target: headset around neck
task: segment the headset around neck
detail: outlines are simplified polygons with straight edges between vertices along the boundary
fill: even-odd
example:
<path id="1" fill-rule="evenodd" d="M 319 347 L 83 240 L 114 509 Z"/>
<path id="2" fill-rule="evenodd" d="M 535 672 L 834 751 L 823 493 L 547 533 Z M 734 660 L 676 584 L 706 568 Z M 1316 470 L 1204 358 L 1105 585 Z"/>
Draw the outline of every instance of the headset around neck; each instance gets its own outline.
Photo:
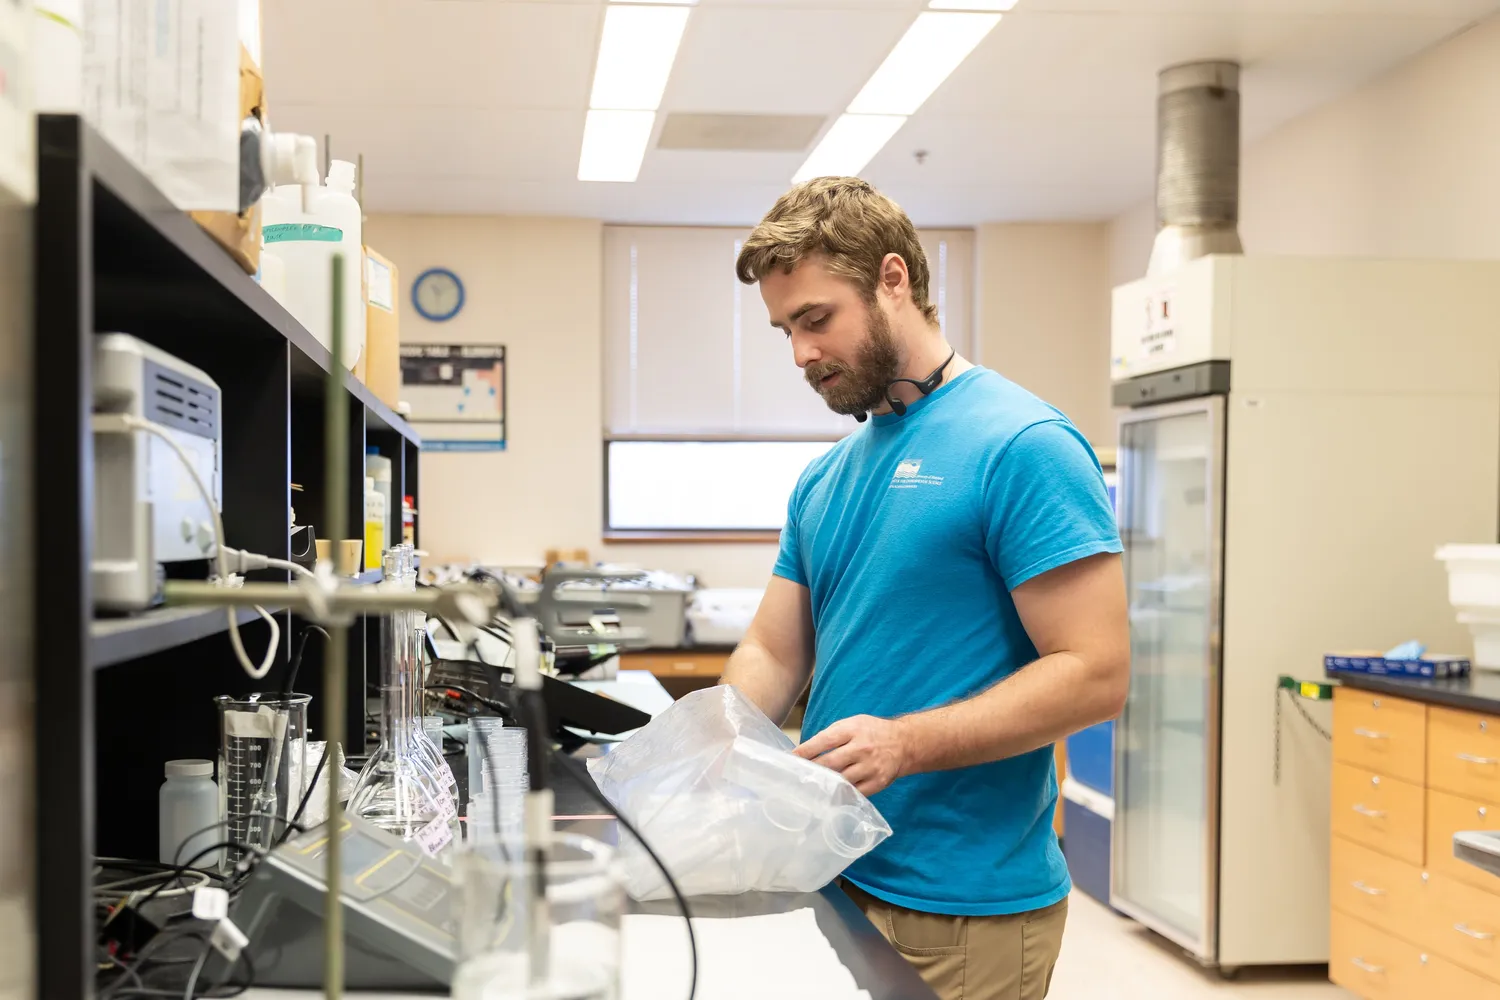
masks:
<path id="1" fill-rule="evenodd" d="M 907 411 L 907 404 L 892 393 L 893 386 L 903 382 L 915 385 L 923 396 L 931 395 L 942 383 L 943 373 L 956 356 L 956 350 L 952 350 L 948 358 L 936 368 L 925 379 L 899 378 L 888 383 L 886 394 L 886 400 L 892 411 L 898 417 L 904 416 Z M 868 419 L 868 413 L 855 413 L 855 419 L 862 424 Z"/>

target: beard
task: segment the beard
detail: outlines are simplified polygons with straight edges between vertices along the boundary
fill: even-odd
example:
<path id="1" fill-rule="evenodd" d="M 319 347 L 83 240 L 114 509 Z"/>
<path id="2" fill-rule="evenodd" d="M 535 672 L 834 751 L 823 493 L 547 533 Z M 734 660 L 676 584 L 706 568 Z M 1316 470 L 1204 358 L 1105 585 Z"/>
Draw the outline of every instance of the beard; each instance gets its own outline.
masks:
<path id="1" fill-rule="evenodd" d="M 851 416 L 872 411 L 884 401 L 890 383 L 900 377 L 901 361 L 888 319 L 878 306 L 872 306 L 866 339 L 859 349 L 855 366 L 831 360 L 809 364 L 804 369 L 804 378 L 834 413 Z M 841 376 L 836 383 L 827 387 L 821 385 L 821 379 L 834 374 Z"/>

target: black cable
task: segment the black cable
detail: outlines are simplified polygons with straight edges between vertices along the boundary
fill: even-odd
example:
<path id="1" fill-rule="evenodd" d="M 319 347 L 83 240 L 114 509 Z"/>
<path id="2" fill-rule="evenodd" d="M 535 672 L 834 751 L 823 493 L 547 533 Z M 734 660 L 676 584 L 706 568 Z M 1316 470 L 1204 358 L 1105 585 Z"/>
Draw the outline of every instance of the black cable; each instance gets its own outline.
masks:
<path id="1" fill-rule="evenodd" d="M 462 685 L 437 683 L 424 685 L 424 690 L 456 691 L 470 698 L 495 712 L 502 717 L 511 718 L 513 714 L 509 706 L 479 694 L 471 689 Z"/>
<path id="2" fill-rule="evenodd" d="M 678 905 L 687 927 L 690 947 L 692 954 L 692 977 L 688 1000 L 694 1000 L 698 981 L 698 952 L 689 904 L 677 883 L 658 855 L 630 822 L 608 799 L 598 788 L 584 766 L 567 754 L 555 749 L 554 754 L 572 774 L 588 795 L 616 819 L 625 830 L 640 844 L 663 875 Z"/>
<path id="3" fill-rule="evenodd" d="M 244 850 L 257 861 L 266 852 L 258 847 L 231 840 L 224 840 L 211 845 L 201 850 L 186 862 L 174 867 L 180 881 L 181 876 L 193 870 L 194 864 L 202 858 L 216 851 L 226 848 L 235 848 Z M 165 882 L 155 888 L 134 907 L 137 912 L 143 912 L 145 907 L 163 891 L 170 882 Z M 245 858 L 236 863 L 236 869 L 246 869 L 253 868 L 253 862 L 247 866 Z M 198 833 L 215 828 L 220 824 L 215 824 Z"/>
<path id="4" fill-rule="evenodd" d="M 284 701 L 289 701 L 302 661 L 304 652 L 311 633 L 315 631 L 321 634 L 326 640 L 331 642 L 331 638 L 326 630 L 316 624 L 310 624 L 304 628 L 300 634 L 300 640 L 295 653 L 290 663 L 287 677 L 283 686 L 282 697 Z"/>
<path id="5" fill-rule="evenodd" d="M 328 742 L 319 760 L 291 822 L 287 823 L 281 836 L 277 842 L 278 846 L 286 842 L 297 822 L 300 821 L 310 801 L 321 773 L 331 754 L 333 744 Z"/>

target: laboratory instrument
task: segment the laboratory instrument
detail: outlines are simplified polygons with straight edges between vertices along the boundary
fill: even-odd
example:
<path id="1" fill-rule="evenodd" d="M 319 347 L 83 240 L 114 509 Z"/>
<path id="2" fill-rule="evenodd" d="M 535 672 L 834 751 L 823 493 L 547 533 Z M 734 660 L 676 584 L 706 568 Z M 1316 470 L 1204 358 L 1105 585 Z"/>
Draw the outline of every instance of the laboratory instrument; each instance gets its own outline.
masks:
<path id="1" fill-rule="evenodd" d="M 214 762 L 206 759 L 179 759 L 165 762 L 165 780 L 159 791 L 159 861 L 171 865 L 181 864 L 223 838 L 217 825 L 221 815 L 219 790 L 213 780 Z M 217 856 L 207 854 L 195 866 L 215 869 L 221 862 Z"/>
<path id="2" fill-rule="evenodd" d="M 215 699 L 220 719 L 219 783 L 220 815 L 225 823 L 224 840 L 267 850 L 285 834 L 285 821 L 292 818 L 302 798 L 304 776 L 310 776 L 306 761 L 307 709 L 312 696 L 304 694 L 253 694 L 240 700 L 225 695 Z M 245 854 L 245 847 L 231 847 L 225 853 L 226 866 L 232 866 Z"/>
<path id="3" fill-rule="evenodd" d="M 441 755 L 422 732 L 418 707 L 423 696 L 420 657 L 423 647 L 417 628 L 426 629 L 405 609 L 382 617 L 380 624 L 381 687 L 382 705 L 380 744 L 368 758 L 348 802 L 349 813 L 407 840 L 415 839 L 427 853 L 436 854 L 452 842 L 457 826 L 456 782 Z M 402 544 L 385 553 L 383 590 L 405 594 L 415 590 L 415 572 L 410 549 Z"/>
<path id="4" fill-rule="evenodd" d="M 347 812 L 340 827 L 341 900 L 347 938 L 346 986 L 350 989 L 445 991 L 454 974 L 457 951 L 455 872 L 415 843 Z M 310 989 L 322 984 L 324 955 L 321 940 L 326 888 L 328 829 L 325 825 L 291 838 L 257 866 L 234 910 L 234 920 L 250 938 L 249 950 L 256 958 L 256 986 Z"/>
<path id="5" fill-rule="evenodd" d="M 95 605 L 103 609 L 121 611 L 141 610 L 158 602 L 164 565 L 209 558 L 215 551 L 211 515 L 170 445 L 152 434 L 126 426 L 126 417 L 161 425 L 185 452 L 218 505 L 222 504 L 222 430 L 219 387 L 205 372 L 129 334 L 113 333 L 96 336 L 94 347 L 93 426 L 94 470 L 94 538 L 91 579 Z"/>

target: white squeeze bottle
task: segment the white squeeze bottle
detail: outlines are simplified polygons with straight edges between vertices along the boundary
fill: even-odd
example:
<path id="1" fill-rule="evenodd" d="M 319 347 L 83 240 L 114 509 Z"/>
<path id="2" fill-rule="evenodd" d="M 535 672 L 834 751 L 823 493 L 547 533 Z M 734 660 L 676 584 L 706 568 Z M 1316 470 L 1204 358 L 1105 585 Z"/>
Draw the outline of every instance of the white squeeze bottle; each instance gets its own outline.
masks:
<path id="1" fill-rule="evenodd" d="M 305 209 L 301 185 L 280 185 L 262 198 L 263 248 L 284 264 L 284 294 L 278 299 L 321 345 L 331 349 L 332 335 L 331 286 L 331 262 L 335 254 L 343 255 L 343 365 L 352 370 L 361 354 L 366 334 L 362 282 L 363 273 L 362 218 L 360 207 L 354 196 L 355 165 L 346 161 L 333 160 L 326 184 L 308 189 Z"/>
<path id="2" fill-rule="evenodd" d="M 168 864 L 185 864 L 201 851 L 223 839 L 217 824 L 220 820 L 218 788 L 213 780 L 214 763 L 205 759 L 182 759 L 165 762 L 165 781 L 159 791 L 159 861 Z M 212 852 L 193 862 L 194 867 L 207 869 L 218 865 L 220 852 Z"/>

